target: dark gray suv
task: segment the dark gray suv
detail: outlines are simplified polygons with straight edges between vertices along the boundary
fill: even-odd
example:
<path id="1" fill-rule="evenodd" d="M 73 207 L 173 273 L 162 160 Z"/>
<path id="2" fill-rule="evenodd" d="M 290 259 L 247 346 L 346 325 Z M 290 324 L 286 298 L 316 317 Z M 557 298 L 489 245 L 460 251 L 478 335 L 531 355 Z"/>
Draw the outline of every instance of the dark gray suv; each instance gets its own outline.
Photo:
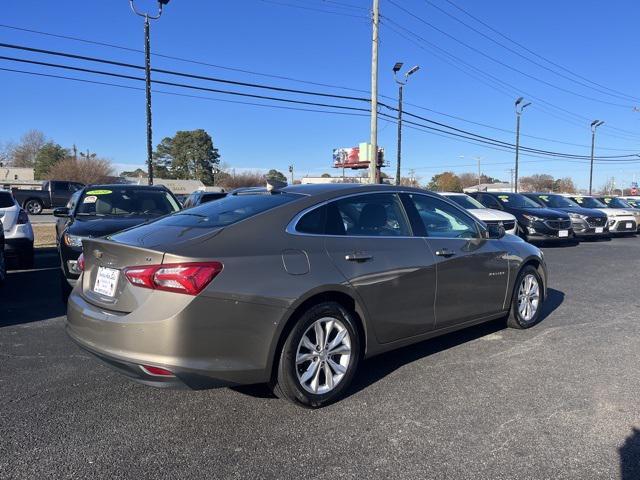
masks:
<path id="1" fill-rule="evenodd" d="M 465 327 L 498 318 L 507 318 L 510 327 L 527 328 L 539 321 L 547 283 L 545 261 L 539 249 L 493 225 L 491 230 L 458 206 L 437 194 L 402 187 L 336 184 L 248 190 L 103 238 L 83 241 L 82 276 L 69 298 L 67 332 L 77 343 L 129 377 L 150 385 L 198 388 L 269 382 L 277 395 L 307 406 L 319 407 L 338 398 L 348 387 L 362 359 Z"/>

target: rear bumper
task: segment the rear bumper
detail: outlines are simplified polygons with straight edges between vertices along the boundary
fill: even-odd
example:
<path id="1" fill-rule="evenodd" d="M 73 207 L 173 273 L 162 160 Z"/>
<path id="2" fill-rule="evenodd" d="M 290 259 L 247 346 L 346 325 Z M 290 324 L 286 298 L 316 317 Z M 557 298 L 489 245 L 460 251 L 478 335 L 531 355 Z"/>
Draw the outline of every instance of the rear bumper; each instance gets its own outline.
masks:
<path id="1" fill-rule="evenodd" d="M 69 296 L 66 331 L 76 343 L 131 379 L 151 386 L 162 387 L 184 387 L 197 389 L 267 382 L 270 378 L 273 353 L 278 327 L 286 313 L 286 309 L 237 301 L 207 297 L 193 297 L 161 291 L 133 313 L 125 314 L 105 310 L 86 301 L 81 295 L 77 286 Z M 175 377 L 162 377 L 147 375 L 140 365 L 147 365 L 164 368 L 173 373 Z"/>

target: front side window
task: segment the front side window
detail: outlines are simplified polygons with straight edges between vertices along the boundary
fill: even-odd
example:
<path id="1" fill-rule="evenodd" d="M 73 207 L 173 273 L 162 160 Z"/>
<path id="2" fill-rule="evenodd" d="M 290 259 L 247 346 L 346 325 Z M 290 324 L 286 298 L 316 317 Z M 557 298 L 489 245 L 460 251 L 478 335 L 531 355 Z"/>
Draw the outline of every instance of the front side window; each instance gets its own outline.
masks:
<path id="1" fill-rule="evenodd" d="M 363 236 L 410 236 L 411 232 L 400 201 L 397 195 L 385 193 L 377 193 L 350 197 L 328 203 L 326 207 L 326 233 L 332 235 Z"/>
<path id="2" fill-rule="evenodd" d="M 416 209 L 428 237 L 453 238 L 478 238 L 479 234 L 476 223 L 473 219 L 446 202 L 434 197 L 416 194 L 411 194 L 409 197 Z"/>

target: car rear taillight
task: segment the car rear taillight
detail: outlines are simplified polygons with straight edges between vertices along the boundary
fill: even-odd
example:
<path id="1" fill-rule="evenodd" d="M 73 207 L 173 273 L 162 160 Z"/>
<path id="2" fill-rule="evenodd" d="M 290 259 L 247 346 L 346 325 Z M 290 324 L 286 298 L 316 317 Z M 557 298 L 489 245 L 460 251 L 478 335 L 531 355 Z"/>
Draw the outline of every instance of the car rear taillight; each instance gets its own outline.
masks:
<path id="1" fill-rule="evenodd" d="M 84 271 L 85 267 L 85 259 L 83 253 L 81 253 L 77 260 L 77 267 L 80 272 Z"/>
<path id="2" fill-rule="evenodd" d="M 17 219 L 17 224 L 22 225 L 27 224 L 29 221 L 28 215 L 27 214 L 24 210 L 20 209 Z"/>
<path id="3" fill-rule="evenodd" d="M 218 274 L 222 271 L 223 265 L 219 262 L 168 264 L 148 266 L 140 266 L 125 268 L 124 274 L 132 285 L 144 288 L 194 295 L 199 294 L 213 279 Z"/>

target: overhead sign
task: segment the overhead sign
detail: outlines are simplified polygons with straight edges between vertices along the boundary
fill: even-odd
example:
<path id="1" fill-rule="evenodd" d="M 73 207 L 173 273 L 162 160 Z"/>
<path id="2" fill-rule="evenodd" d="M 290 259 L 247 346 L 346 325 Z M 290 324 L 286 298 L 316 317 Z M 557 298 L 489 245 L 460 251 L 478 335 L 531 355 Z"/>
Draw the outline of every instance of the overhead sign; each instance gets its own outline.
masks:
<path id="1" fill-rule="evenodd" d="M 369 144 L 364 143 L 357 147 L 337 148 L 333 150 L 333 164 L 334 168 L 341 168 L 362 169 L 369 168 L 369 160 L 367 154 L 367 148 Z M 383 165 L 384 161 L 384 148 L 378 148 L 378 165 Z M 361 150 L 364 151 L 362 155 L 360 154 Z"/>

